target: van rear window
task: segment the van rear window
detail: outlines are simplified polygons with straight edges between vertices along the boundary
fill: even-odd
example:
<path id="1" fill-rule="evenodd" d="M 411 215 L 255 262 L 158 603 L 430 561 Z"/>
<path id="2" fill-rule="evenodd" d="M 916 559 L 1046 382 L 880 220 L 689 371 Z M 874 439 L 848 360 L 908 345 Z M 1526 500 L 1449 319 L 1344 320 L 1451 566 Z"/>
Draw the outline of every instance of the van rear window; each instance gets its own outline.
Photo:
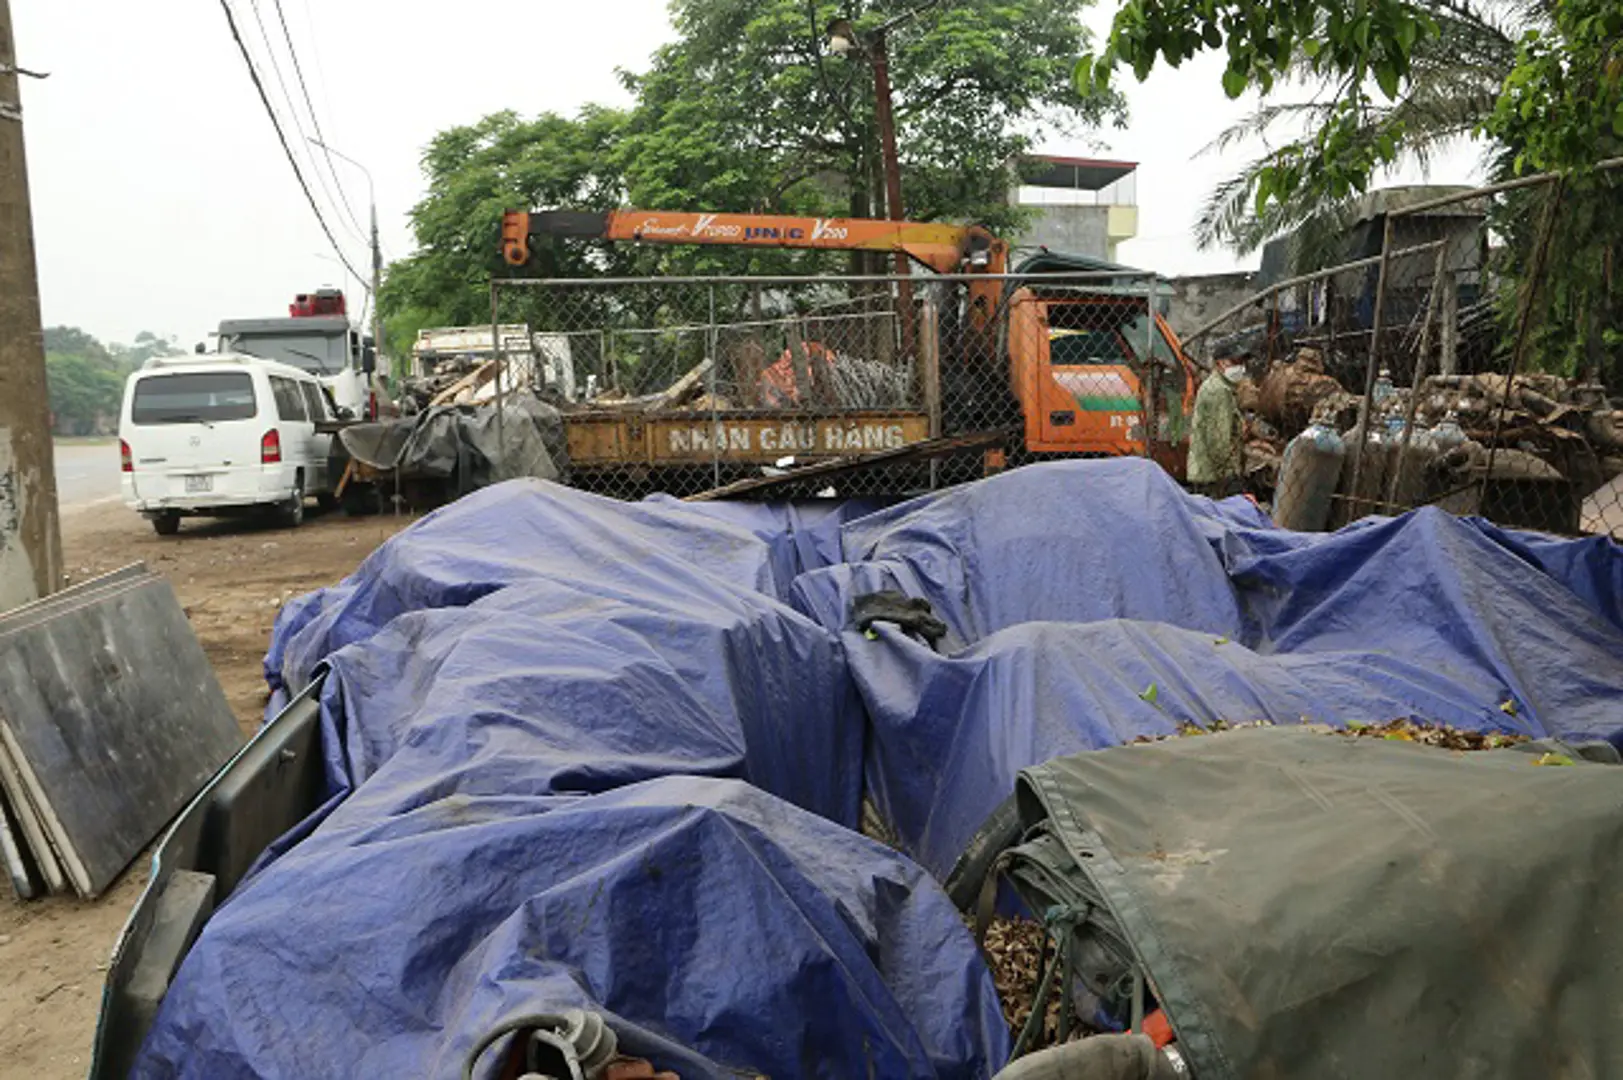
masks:
<path id="1" fill-rule="evenodd" d="M 136 383 L 131 412 L 132 423 L 139 425 L 150 425 L 195 422 L 216 422 L 254 418 L 257 408 L 251 377 L 245 372 L 195 372 L 143 376 Z"/>

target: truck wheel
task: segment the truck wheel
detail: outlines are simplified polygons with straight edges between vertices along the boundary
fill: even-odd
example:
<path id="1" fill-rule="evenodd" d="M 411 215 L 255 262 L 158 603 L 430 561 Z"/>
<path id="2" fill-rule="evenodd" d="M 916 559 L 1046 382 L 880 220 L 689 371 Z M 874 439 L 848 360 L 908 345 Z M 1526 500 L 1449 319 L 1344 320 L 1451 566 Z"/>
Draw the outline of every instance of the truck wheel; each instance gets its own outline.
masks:
<path id="1" fill-rule="evenodd" d="M 279 507 L 277 516 L 280 524 L 287 528 L 298 528 L 304 521 L 305 497 L 301 482 L 294 491 L 290 500 Z"/>
<path id="2" fill-rule="evenodd" d="M 177 534 L 180 526 L 180 515 L 176 513 L 162 513 L 150 518 L 156 533 L 161 536 L 171 536 Z"/>

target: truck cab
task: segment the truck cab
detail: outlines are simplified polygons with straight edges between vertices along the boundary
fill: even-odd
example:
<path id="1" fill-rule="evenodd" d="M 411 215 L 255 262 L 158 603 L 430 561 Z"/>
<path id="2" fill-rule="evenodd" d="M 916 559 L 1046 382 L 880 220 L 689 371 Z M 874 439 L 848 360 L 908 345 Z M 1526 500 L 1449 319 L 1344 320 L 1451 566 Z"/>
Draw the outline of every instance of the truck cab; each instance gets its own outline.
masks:
<path id="1" fill-rule="evenodd" d="M 1104 285 L 1075 288 L 1016 289 L 1008 302 L 1006 342 L 1011 388 L 1023 411 L 1027 450 L 1038 453 L 1096 456 L 1141 455 L 1152 445 L 1158 461 L 1175 473 L 1182 473 L 1188 423 L 1200 377 L 1165 320 L 1153 309 L 1141 286 L 1119 290 Z"/>
<path id="2" fill-rule="evenodd" d="M 219 323 L 218 352 L 245 354 L 299 368 L 318 379 L 343 418 L 367 418 L 375 413 L 371 376 L 376 367 L 375 342 L 349 322 L 343 293 L 332 288 L 298 295 L 290 306 L 288 317 L 228 319 Z"/>

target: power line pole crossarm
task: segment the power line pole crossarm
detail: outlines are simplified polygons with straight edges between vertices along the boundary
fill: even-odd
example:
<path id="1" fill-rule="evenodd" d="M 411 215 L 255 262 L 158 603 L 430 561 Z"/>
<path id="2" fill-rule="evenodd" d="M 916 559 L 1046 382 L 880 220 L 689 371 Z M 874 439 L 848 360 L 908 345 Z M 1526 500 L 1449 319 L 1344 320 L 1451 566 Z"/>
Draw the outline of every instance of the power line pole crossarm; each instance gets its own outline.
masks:
<path id="1" fill-rule="evenodd" d="M 9 0 L 0 0 L 0 610 L 7 610 L 54 591 L 61 582 L 62 561 L 48 391 L 16 59 Z"/>

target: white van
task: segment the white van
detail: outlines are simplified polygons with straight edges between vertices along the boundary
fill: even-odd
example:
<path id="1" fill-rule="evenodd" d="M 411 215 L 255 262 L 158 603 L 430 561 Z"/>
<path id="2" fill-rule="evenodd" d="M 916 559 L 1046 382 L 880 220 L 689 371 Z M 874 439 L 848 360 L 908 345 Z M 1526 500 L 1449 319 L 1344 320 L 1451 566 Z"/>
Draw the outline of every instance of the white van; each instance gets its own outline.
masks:
<path id="1" fill-rule="evenodd" d="M 299 368 L 242 354 L 196 354 L 151 360 L 127 379 L 120 421 L 122 488 L 125 503 L 148 518 L 161 536 L 177 532 L 182 515 L 228 516 L 252 511 L 271 511 L 288 527 L 302 523 L 306 496 L 314 496 L 327 506 L 337 477 L 329 462 L 332 436 L 316 432 L 316 422 L 331 416 L 318 379 Z"/>

